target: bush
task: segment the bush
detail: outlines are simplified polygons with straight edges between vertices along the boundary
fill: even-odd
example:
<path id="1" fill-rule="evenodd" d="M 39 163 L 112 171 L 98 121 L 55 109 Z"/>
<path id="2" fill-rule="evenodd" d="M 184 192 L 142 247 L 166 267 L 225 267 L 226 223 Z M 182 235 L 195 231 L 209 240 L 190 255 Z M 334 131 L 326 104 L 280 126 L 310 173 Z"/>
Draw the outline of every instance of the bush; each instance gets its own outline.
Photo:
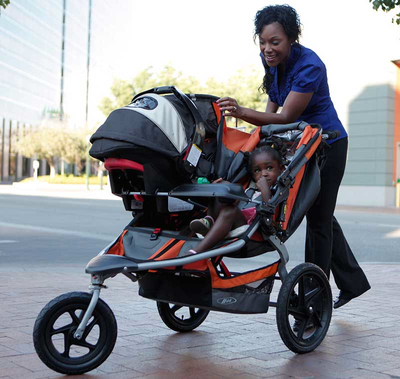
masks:
<path id="1" fill-rule="evenodd" d="M 44 176 L 38 176 L 38 182 L 45 182 L 51 184 L 86 184 L 86 176 L 75 176 L 71 174 L 69 175 L 57 175 L 52 178 L 48 175 Z M 89 176 L 89 185 L 100 185 L 100 178 L 97 176 Z M 28 183 L 34 181 L 34 177 L 28 177 L 30 178 L 23 179 L 20 183 Z M 103 185 L 107 185 L 107 178 L 106 174 L 103 177 Z"/>

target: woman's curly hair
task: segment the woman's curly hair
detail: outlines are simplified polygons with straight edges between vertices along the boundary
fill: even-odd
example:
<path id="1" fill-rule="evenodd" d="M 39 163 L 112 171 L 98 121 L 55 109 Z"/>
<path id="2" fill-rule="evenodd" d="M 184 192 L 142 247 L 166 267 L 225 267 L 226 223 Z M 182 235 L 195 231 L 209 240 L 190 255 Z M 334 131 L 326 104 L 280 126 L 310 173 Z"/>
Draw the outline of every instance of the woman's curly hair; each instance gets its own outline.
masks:
<path id="1" fill-rule="evenodd" d="M 254 21 L 255 28 L 254 29 L 254 41 L 262 32 L 264 26 L 277 22 L 281 25 L 288 39 L 299 44 L 299 38 L 301 34 L 301 25 L 299 17 L 295 9 L 288 5 L 270 5 L 272 6 L 267 6 L 257 12 Z M 272 83 L 273 77 L 267 64 L 266 67 L 266 73 L 264 77 L 263 82 L 260 88 L 263 92 L 268 93 L 269 90 Z"/>

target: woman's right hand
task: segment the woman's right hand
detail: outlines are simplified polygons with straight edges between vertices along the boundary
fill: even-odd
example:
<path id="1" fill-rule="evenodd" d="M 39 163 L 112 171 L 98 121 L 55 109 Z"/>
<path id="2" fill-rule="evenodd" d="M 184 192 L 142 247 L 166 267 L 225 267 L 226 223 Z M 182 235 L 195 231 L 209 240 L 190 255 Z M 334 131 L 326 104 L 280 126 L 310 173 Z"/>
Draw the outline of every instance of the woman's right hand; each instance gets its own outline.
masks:
<path id="1" fill-rule="evenodd" d="M 224 98 L 219 98 L 216 102 L 219 107 L 221 111 L 223 111 L 228 112 L 224 115 L 233 117 L 240 118 L 242 114 L 242 108 L 238 103 L 236 99 L 228 97 L 222 97 Z"/>

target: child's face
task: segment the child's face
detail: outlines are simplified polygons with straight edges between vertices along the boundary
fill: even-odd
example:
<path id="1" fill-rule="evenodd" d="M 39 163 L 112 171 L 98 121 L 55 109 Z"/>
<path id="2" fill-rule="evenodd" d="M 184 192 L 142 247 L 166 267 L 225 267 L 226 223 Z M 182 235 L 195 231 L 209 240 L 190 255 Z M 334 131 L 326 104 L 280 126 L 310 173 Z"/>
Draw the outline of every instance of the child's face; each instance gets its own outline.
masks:
<path id="1" fill-rule="evenodd" d="M 265 152 L 262 152 L 253 157 L 252 174 L 253 178 L 255 182 L 258 182 L 261 177 L 265 177 L 268 184 L 271 186 L 276 183 L 278 177 L 281 173 L 283 168 L 276 160 L 272 158 L 270 154 Z"/>

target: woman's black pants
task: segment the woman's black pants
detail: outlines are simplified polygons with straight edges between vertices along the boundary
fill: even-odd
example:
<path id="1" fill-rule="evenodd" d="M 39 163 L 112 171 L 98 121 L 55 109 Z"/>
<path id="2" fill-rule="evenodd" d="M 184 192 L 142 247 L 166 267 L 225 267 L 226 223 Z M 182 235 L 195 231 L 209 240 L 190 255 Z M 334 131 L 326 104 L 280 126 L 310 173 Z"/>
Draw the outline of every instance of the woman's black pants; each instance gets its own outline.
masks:
<path id="1" fill-rule="evenodd" d="M 319 194 L 315 202 L 306 215 L 307 223 L 305 257 L 305 261 L 313 263 L 321 267 L 328 277 L 331 270 L 337 286 L 341 290 L 343 298 L 352 298 L 360 295 L 370 288 L 368 281 L 363 271 L 357 261 L 347 242 L 342 230 L 334 215 L 338 191 L 344 173 L 346 162 L 348 143 L 348 138 L 343 138 L 331 144 L 330 147 L 325 149 L 326 160 L 321 172 L 321 186 Z"/>

